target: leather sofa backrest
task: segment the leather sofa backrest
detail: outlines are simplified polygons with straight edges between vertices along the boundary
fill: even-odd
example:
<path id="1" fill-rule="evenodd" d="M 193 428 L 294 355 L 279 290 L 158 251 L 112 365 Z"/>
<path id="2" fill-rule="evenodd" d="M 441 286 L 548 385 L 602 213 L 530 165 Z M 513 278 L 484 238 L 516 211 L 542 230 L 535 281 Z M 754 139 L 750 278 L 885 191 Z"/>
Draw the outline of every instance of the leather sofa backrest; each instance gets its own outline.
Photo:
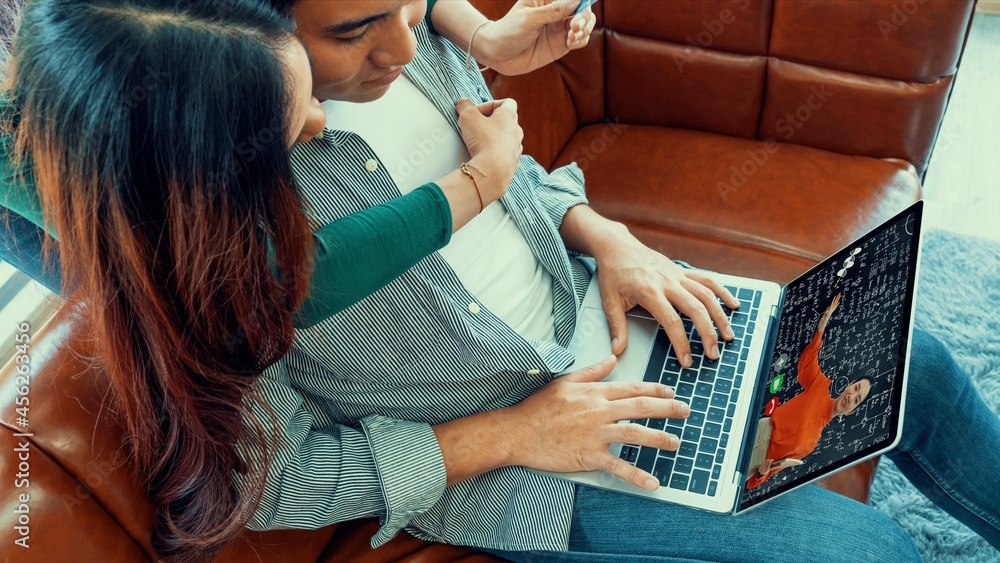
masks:
<path id="1" fill-rule="evenodd" d="M 487 76 L 495 95 L 517 98 L 526 134 L 525 151 L 549 167 L 577 128 L 607 119 L 628 123 L 683 128 L 745 138 L 798 144 L 850 155 L 903 159 L 913 164 L 920 175 L 924 174 L 944 113 L 972 19 L 975 0 L 602 0 L 594 6 L 600 24 L 588 48 L 571 54 L 554 66 L 520 77 Z M 490 17 L 500 17 L 513 4 L 513 0 L 471 0 Z M 649 9 L 654 1 L 663 8 Z"/>

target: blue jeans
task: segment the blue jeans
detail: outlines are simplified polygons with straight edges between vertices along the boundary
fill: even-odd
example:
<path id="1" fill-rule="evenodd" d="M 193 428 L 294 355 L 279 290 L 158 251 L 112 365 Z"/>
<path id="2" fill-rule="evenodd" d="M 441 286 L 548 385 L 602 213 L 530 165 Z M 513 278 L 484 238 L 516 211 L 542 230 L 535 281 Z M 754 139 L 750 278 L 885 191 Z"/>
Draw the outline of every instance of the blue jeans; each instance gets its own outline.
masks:
<path id="1" fill-rule="evenodd" d="M 577 489 L 568 552 L 493 552 L 511 561 L 690 562 L 698 561 L 756 562 L 801 561 L 846 562 L 867 561 L 896 562 L 921 560 L 911 539 L 897 523 L 868 506 L 815 486 L 807 486 L 738 516 L 716 514 L 579 485 Z M 915 330 L 901 443 L 888 455 L 910 481 L 938 505 L 1000 550 L 1000 423 L 942 344 L 929 334 Z"/>

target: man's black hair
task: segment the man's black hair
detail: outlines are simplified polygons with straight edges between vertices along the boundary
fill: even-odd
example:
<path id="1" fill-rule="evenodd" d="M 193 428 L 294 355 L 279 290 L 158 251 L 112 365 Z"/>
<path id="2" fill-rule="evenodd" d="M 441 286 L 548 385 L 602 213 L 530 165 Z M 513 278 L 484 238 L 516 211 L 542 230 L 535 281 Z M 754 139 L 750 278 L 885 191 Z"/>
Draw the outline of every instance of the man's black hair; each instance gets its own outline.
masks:
<path id="1" fill-rule="evenodd" d="M 294 5 L 298 3 L 299 0 L 264 0 L 271 5 L 273 9 L 283 16 L 290 18 L 292 15 L 292 9 Z"/>

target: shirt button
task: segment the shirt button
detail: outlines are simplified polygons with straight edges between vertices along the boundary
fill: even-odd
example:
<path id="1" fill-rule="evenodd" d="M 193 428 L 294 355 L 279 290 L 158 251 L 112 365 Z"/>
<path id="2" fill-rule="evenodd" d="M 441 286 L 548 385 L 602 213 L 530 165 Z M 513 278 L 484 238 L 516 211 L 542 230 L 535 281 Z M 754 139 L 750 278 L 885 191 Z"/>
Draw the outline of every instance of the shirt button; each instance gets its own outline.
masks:
<path id="1" fill-rule="evenodd" d="M 481 310 L 479 303 L 473 302 L 468 305 L 468 310 L 471 314 L 475 315 L 479 313 Z"/>
<path id="2" fill-rule="evenodd" d="M 538 375 L 541 373 L 540 370 L 536 369 L 532 369 L 527 372 L 528 376 L 529 375 L 535 376 L 533 375 Z"/>
<path id="3" fill-rule="evenodd" d="M 365 169 L 369 172 L 375 172 L 378 168 L 378 162 L 374 159 L 369 159 L 365 164 Z"/>

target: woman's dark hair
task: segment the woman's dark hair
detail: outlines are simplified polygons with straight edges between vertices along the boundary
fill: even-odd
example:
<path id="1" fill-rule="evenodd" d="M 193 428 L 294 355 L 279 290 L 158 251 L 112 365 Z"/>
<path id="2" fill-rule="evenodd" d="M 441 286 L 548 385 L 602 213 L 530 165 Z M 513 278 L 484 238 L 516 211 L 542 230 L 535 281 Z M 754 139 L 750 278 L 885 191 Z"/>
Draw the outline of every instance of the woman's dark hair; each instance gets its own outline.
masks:
<path id="1" fill-rule="evenodd" d="M 15 32 L 24 0 L 4 0 L 0 5 L 0 83 L 3 82 L 6 76 L 6 67 L 10 58 L 10 52 Z"/>
<path id="2" fill-rule="evenodd" d="M 69 304 L 83 312 L 84 328 L 108 379 L 113 409 L 125 427 L 127 448 L 157 507 L 152 545 L 160 554 L 180 560 L 204 560 L 241 531 L 259 499 L 266 464 L 246 462 L 269 456 L 243 455 L 245 442 L 265 448 L 264 425 L 250 415 L 255 383 L 264 369 L 288 352 L 293 338 L 292 316 L 305 297 L 311 272 L 312 230 L 300 192 L 293 183 L 288 152 L 290 85 L 280 52 L 295 42 L 292 23 L 261 2 L 208 0 L 30 0 L 15 45 L 10 97 L 20 112 L 15 124 L 18 155 L 32 159 L 47 222 L 58 230 Z"/>

